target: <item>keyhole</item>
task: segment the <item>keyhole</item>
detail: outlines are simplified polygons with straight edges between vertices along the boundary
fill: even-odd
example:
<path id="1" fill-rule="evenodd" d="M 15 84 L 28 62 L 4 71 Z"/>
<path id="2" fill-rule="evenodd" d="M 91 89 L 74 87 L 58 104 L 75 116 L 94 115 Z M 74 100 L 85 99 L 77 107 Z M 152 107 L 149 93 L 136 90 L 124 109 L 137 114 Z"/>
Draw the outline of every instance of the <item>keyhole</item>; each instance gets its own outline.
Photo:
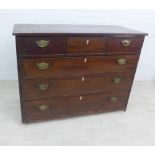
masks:
<path id="1" fill-rule="evenodd" d="M 89 40 L 86 40 L 86 41 L 87 46 L 90 42 Z"/>
<path id="2" fill-rule="evenodd" d="M 82 95 L 81 97 L 80 95 L 80 102 L 83 98 Z"/>
<path id="3" fill-rule="evenodd" d="M 82 77 L 81 80 L 81 82 L 84 82 L 85 78 L 86 77 Z"/>
<path id="4" fill-rule="evenodd" d="M 87 58 L 84 58 L 84 62 L 87 63 Z"/>

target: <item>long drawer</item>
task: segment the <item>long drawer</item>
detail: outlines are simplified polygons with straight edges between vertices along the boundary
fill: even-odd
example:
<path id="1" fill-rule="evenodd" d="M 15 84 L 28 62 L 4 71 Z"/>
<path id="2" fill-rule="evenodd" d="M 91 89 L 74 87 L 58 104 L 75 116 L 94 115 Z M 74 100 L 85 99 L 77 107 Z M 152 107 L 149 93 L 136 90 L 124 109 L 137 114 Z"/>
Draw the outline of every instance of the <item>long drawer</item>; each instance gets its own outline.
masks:
<path id="1" fill-rule="evenodd" d="M 129 93 L 128 91 L 122 91 L 124 92 L 103 93 L 96 94 L 90 95 L 79 96 L 60 98 L 62 99 L 42 100 L 35 100 L 23 102 L 23 112 L 25 120 L 23 121 L 27 122 L 43 120 L 62 117 L 74 116 L 84 114 L 88 114 L 93 113 L 110 111 L 117 110 L 121 110 L 126 108 L 127 101 Z"/>
<path id="2" fill-rule="evenodd" d="M 70 96 L 84 94 L 102 92 L 106 92 L 117 91 L 125 89 L 130 89 L 133 81 L 134 73 L 133 71 L 127 71 L 123 72 L 116 72 L 106 73 L 99 75 L 89 75 L 78 76 L 70 78 L 64 78 L 44 79 L 33 79 L 23 80 L 21 81 L 22 85 L 22 95 L 24 100 L 37 99 L 49 98 L 54 97 Z"/>
<path id="3" fill-rule="evenodd" d="M 54 58 L 50 58 L 30 59 L 21 59 L 19 60 L 20 64 L 21 78 L 29 79 L 34 78 L 47 78 L 61 76 L 68 76 L 75 75 L 90 74 L 101 73 L 105 72 L 118 71 L 135 70 L 138 60 L 139 56 L 137 55 L 118 55 L 116 56 L 101 56 L 77 57 L 70 57 Z"/>

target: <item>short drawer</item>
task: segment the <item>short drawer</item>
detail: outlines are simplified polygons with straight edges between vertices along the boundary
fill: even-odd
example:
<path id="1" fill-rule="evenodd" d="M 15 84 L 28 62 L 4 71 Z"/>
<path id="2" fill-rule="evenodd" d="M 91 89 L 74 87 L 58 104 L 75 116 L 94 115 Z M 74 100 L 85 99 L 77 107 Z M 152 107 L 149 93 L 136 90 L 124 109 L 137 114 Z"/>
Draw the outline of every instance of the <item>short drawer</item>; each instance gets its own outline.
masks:
<path id="1" fill-rule="evenodd" d="M 21 80 L 22 88 L 22 96 L 24 100 L 37 99 L 42 99 L 54 97 L 70 96 L 83 94 L 105 92 L 118 91 L 122 90 L 129 89 L 131 88 L 132 82 L 134 76 L 134 72 L 132 71 L 125 72 L 117 72 L 107 73 L 100 75 L 85 75 L 76 77 L 68 78 L 45 79 L 43 79 Z"/>
<path id="2" fill-rule="evenodd" d="M 103 37 L 68 37 L 67 40 L 67 50 L 68 52 L 73 54 L 82 53 L 106 53 L 107 49 L 107 38 Z"/>
<path id="3" fill-rule="evenodd" d="M 65 38 L 63 37 L 19 37 L 18 39 L 17 37 L 17 41 L 18 55 L 21 56 L 37 56 L 53 54 L 60 54 L 65 52 L 66 45 L 65 42 Z"/>
<path id="4" fill-rule="evenodd" d="M 20 64 L 21 78 L 48 78 L 60 76 L 66 76 L 77 75 L 88 74 L 101 73 L 105 72 L 118 71 L 135 70 L 139 56 L 135 55 L 120 55 L 118 56 L 100 56 L 102 57 L 97 56 L 91 57 L 92 56 L 86 57 L 72 57 L 52 58 L 32 59 L 21 59 L 19 60 Z"/>
<path id="5" fill-rule="evenodd" d="M 112 53 L 123 53 L 121 54 L 126 53 L 124 54 L 129 53 L 134 53 L 132 54 L 140 53 L 143 43 L 144 39 L 144 37 L 113 37 L 109 39 L 109 52 Z"/>
<path id="6" fill-rule="evenodd" d="M 69 97 L 57 99 L 47 100 L 35 100 L 23 102 L 23 117 L 25 122 L 30 122 L 34 121 L 45 120 L 63 117 L 74 116 L 84 114 L 90 114 L 100 112 L 105 112 L 115 110 L 125 110 L 129 93 L 128 91 L 124 91 L 122 92 L 118 92 L 108 93 L 102 94 L 104 93 L 88 95 L 80 96 Z"/>

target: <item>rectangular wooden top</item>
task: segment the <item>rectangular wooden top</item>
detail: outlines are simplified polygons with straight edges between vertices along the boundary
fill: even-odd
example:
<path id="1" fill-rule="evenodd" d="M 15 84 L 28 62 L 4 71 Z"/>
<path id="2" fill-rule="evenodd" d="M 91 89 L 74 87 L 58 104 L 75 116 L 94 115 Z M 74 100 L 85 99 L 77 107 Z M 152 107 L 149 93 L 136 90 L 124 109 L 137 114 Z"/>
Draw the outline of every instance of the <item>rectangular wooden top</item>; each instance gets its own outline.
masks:
<path id="1" fill-rule="evenodd" d="M 81 25 L 75 24 L 77 25 L 59 24 L 15 24 L 14 26 L 13 35 L 62 35 L 66 34 L 70 35 L 74 34 L 79 35 L 95 35 L 93 34 L 100 35 L 110 35 L 117 34 L 138 35 L 147 35 L 147 33 L 142 32 L 134 30 L 120 26 L 110 25 Z"/>

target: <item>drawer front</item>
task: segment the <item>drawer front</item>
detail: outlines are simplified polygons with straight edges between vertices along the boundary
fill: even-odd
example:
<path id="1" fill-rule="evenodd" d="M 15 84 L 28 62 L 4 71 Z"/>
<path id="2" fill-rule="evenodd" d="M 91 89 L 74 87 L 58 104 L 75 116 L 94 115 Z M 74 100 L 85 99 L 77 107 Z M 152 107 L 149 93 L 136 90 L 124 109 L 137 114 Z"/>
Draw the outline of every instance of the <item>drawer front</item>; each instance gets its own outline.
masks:
<path id="1" fill-rule="evenodd" d="M 26 80 L 22 80 L 22 93 L 23 99 L 27 100 L 30 99 L 42 99 L 54 97 L 58 97 L 74 95 L 86 94 L 91 93 L 106 92 L 117 91 L 125 89 L 130 89 L 131 87 L 134 74 L 132 71 L 128 71 L 130 72 L 124 72 L 106 73 L 102 75 L 81 76 L 72 78 L 67 78 L 47 79 L 38 79 Z"/>
<path id="2" fill-rule="evenodd" d="M 52 58 L 32 59 L 20 59 L 21 77 L 24 78 L 49 78 L 59 76 L 65 76 L 76 75 L 87 74 L 100 73 L 113 71 L 117 71 L 134 70 L 136 67 L 138 59 L 139 56 L 135 55 L 125 55 L 123 56 L 106 56 L 98 57 L 98 56 L 83 58 L 84 57 L 60 58 Z"/>
<path id="3" fill-rule="evenodd" d="M 144 39 L 144 37 L 139 37 L 135 38 L 129 37 L 112 37 L 114 38 L 110 38 L 109 41 L 109 52 L 114 53 L 133 53 L 137 54 L 135 53 L 140 53 L 143 43 Z"/>
<path id="4" fill-rule="evenodd" d="M 104 37 L 68 37 L 67 40 L 67 51 L 70 53 L 96 53 L 100 52 L 98 53 L 105 53 L 107 49 L 107 39 Z"/>
<path id="5" fill-rule="evenodd" d="M 65 43 L 65 38 L 63 37 L 19 37 L 21 38 L 17 38 L 18 48 L 18 55 L 21 56 L 35 56 L 51 54 L 57 53 L 55 54 L 64 53 L 65 51 L 66 46 Z"/>
<path id="6" fill-rule="evenodd" d="M 26 122 L 48 119 L 63 117 L 85 114 L 108 111 L 125 109 L 126 107 L 129 92 L 125 91 L 121 92 L 118 92 L 102 94 L 87 95 L 83 96 L 68 97 L 59 99 L 45 100 L 38 100 L 28 101 L 24 102 L 23 107 L 24 113 L 24 118 Z"/>

